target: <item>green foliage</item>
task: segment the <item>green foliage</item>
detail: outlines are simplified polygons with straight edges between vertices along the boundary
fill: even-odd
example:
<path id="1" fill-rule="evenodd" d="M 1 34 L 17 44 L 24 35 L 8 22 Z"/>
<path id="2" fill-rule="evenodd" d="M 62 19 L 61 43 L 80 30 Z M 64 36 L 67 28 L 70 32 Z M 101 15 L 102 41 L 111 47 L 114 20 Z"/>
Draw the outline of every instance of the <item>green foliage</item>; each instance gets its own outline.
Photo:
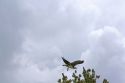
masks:
<path id="1" fill-rule="evenodd" d="M 70 79 L 65 75 L 64 74 L 63 72 L 62 74 L 62 78 L 58 80 L 58 83 L 96 83 L 97 79 L 101 78 L 100 77 L 98 74 L 97 76 L 94 69 L 88 69 L 86 70 L 83 66 L 83 69 L 82 74 L 78 74 L 76 69 L 72 74 L 72 78 Z M 105 79 L 104 78 L 103 83 L 110 83 Z"/>

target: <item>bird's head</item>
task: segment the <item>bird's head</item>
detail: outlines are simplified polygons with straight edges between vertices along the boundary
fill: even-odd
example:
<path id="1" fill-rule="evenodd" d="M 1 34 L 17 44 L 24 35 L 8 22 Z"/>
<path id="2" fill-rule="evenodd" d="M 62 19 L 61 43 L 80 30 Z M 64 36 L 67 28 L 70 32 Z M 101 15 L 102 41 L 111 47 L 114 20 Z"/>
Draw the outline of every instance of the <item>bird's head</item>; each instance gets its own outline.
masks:
<path id="1" fill-rule="evenodd" d="M 84 60 L 81 60 L 81 63 L 84 63 Z"/>

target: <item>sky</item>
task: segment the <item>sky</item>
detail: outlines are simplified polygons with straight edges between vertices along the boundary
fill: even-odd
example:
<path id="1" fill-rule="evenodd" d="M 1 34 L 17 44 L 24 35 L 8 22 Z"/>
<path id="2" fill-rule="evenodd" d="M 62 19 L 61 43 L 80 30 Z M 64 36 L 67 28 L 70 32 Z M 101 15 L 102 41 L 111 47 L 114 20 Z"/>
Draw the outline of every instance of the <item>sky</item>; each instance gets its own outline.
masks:
<path id="1" fill-rule="evenodd" d="M 101 75 L 101 79 L 106 78 L 112 83 L 125 83 L 125 35 L 125 10 L 124 12 L 125 6 L 125 0 L 0 0 L 0 82 L 3 83 L 57 83 L 58 78 L 60 77 L 62 72 L 69 74 L 66 70 L 66 68 L 62 66 L 63 62 L 60 57 L 62 56 L 71 61 L 78 59 L 85 60 L 84 64 L 82 64 L 79 68 L 83 66 L 87 68 L 93 68 L 98 72 L 96 73 Z M 71 72 L 72 70 L 68 71 Z"/>

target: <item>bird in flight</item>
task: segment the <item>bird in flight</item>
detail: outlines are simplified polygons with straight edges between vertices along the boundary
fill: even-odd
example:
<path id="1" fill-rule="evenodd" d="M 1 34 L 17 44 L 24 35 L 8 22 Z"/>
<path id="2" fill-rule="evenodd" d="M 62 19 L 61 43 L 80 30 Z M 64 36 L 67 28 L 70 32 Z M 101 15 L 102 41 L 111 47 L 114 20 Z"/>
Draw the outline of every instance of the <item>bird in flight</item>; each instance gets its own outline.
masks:
<path id="1" fill-rule="evenodd" d="M 66 65 L 62 65 L 67 67 L 67 71 L 70 69 L 68 68 L 75 69 L 77 68 L 75 67 L 76 65 L 84 63 L 84 60 L 78 60 L 71 62 L 70 62 L 63 57 L 62 58 L 62 59 L 65 64 Z"/>

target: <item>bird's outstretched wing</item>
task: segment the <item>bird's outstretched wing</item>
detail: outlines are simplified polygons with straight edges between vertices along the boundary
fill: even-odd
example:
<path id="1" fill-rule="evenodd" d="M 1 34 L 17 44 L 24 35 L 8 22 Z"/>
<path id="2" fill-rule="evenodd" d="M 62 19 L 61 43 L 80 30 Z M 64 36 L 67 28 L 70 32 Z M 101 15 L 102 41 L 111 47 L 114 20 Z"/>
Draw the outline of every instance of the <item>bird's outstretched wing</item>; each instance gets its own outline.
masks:
<path id="1" fill-rule="evenodd" d="M 66 60 L 66 59 L 62 57 L 63 60 L 65 64 L 69 65 L 70 63 L 70 62 Z"/>
<path id="2" fill-rule="evenodd" d="M 81 64 L 85 61 L 83 60 L 79 60 L 72 62 L 71 65 L 75 66 L 79 64 Z"/>

